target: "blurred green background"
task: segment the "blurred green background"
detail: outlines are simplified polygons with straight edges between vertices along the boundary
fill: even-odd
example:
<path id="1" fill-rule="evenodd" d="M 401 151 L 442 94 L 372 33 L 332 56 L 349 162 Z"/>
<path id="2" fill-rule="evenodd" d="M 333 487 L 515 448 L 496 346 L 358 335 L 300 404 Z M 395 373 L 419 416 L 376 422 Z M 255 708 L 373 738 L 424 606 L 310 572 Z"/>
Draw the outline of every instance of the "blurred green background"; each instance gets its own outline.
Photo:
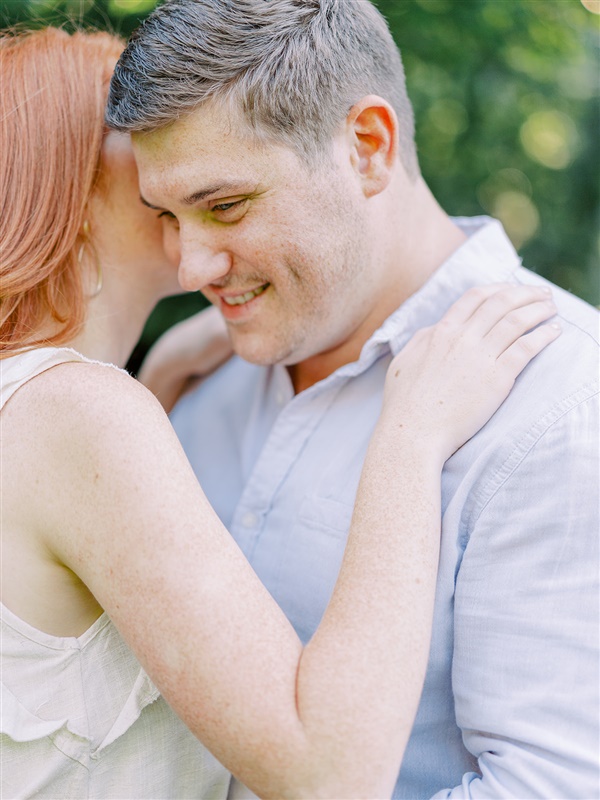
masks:
<path id="1" fill-rule="evenodd" d="M 599 247 L 600 124 L 600 0 L 380 0 L 376 3 L 387 19 L 404 58 L 410 96 L 415 108 L 419 154 L 423 175 L 444 208 L 453 215 L 491 214 L 501 220 L 527 266 L 597 306 L 600 301 Z M 127 36 L 158 0 L 0 0 L 0 23 L 4 26 L 23 22 L 30 24 L 93 25 Z M 149 344 L 168 326 L 204 305 L 202 297 L 196 293 L 163 301 L 152 315 L 130 364 L 134 371 Z"/>

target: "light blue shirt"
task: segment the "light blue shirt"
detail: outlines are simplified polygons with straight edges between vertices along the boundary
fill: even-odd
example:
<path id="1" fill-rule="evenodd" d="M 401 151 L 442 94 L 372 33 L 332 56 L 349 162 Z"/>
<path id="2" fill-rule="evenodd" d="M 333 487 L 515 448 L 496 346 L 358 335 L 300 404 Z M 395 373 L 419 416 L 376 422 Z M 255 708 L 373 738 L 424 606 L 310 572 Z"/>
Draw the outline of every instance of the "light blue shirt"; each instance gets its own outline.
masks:
<path id="1" fill-rule="evenodd" d="M 395 792 L 396 798 L 598 798 L 599 791 L 598 401 L 598 314 L 589 305 L 554 287 L 564 333 L 525 369 L 510 395 L 488 424 L 447 462 L 443 476 L 443 531 L 431 651 L 422 698 Z M 455 220 L 470 237 L 413 297 L 401 306 L 366 343 L 359 358 L 295 397 L 285 367 L 256 367 L 235 358 L 180 402 L 171 418 L 207 496 L 304 642 L 312 636 L 330 597 L 341 563 L 363 457 L 381 406 L 384 377 L 390 360 L 418 328 L 435 323 L 458 296 L 473 285 L 509 281 L 541 283 L 543 279 L 525 270 L 499 224 L 486 218 Z"/>

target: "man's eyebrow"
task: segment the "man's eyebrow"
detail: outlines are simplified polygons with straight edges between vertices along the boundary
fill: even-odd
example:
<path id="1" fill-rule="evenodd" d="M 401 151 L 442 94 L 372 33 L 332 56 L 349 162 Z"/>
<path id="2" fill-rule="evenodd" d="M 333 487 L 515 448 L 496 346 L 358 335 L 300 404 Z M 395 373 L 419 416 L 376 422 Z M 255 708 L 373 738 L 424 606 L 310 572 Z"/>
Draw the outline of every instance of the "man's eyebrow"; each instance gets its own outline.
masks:
<path id="1" fill-rule="evenodd" d="M 204 189 L 196 191 L 182 199 L 182 203 L 186 205 L 193 205 L 206 198 L 214 194 L 226 193 L 234 191 L 238 192 L 240 188 L 240 183 L 229 181 L 211 185 Z M 163 208 L 152 204 L 140 194 L 140 199 L 143 204 L 151 209 L 160 211 L 164 210 Z"/>
<path id="2" fill-rule="evenodd" d="M 202 200 L 214 194 L 227 193 L 232 191 L 239 192 L 240 184 L 236 182 L 227 181 L 211 185 L 204 189 L 195 192 L 183 198 L 182 202 L 186 205 L 193 205 Z"/>

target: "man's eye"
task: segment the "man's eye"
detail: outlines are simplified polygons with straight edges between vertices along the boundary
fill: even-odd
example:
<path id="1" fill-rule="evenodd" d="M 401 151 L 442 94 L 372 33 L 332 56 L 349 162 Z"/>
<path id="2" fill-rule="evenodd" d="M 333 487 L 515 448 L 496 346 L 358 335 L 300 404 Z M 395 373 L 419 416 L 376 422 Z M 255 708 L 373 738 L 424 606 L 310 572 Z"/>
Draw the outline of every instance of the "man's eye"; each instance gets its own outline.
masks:
<path id="1" fill-rule="evenodd" d="M 223 222 L 234 222 L 241 218 L 246 212 L 249 200 L 248 198 L 242 198 L 238 200 L 220 203 L 213 205 L 210 209 L 216 220 Z"/>

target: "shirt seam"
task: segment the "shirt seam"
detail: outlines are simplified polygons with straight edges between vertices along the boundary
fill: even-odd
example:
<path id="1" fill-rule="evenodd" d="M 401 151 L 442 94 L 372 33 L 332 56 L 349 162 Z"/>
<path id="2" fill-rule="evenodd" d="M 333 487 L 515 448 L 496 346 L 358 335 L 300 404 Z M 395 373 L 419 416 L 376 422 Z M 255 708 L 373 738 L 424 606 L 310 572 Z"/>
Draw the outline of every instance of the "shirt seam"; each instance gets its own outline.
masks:
<path id="1" fill-rule="evenodd" d="M 479 510 L 476 514 L 472 527 L 473 530 L 486 509 L 506 483 L 520 467 L 536 445 L 545 437 L 548 432 L 566 416 L 585 403 L 590 401 L 600 393 L 596 384 L 586 384 L 569 395 L 537 421 L 536 425 L 521 438 L 496 472 L 496 478 L 506 469 L 505 475 L 491 493 L 489 497 L 481 502 Z M 565 407 L 563 406 L 575 398 L 580 398 Z M 540 429 L 536 436 L 534 430 L 538 425 Z M 509 465 L 512 459 L 516 459 L 514 465 Z M 531 441 L 527 447 L 526 444 L 528 437 Z M 466 537 L 465 546 L 469 539 L 470 535 Z"/>

